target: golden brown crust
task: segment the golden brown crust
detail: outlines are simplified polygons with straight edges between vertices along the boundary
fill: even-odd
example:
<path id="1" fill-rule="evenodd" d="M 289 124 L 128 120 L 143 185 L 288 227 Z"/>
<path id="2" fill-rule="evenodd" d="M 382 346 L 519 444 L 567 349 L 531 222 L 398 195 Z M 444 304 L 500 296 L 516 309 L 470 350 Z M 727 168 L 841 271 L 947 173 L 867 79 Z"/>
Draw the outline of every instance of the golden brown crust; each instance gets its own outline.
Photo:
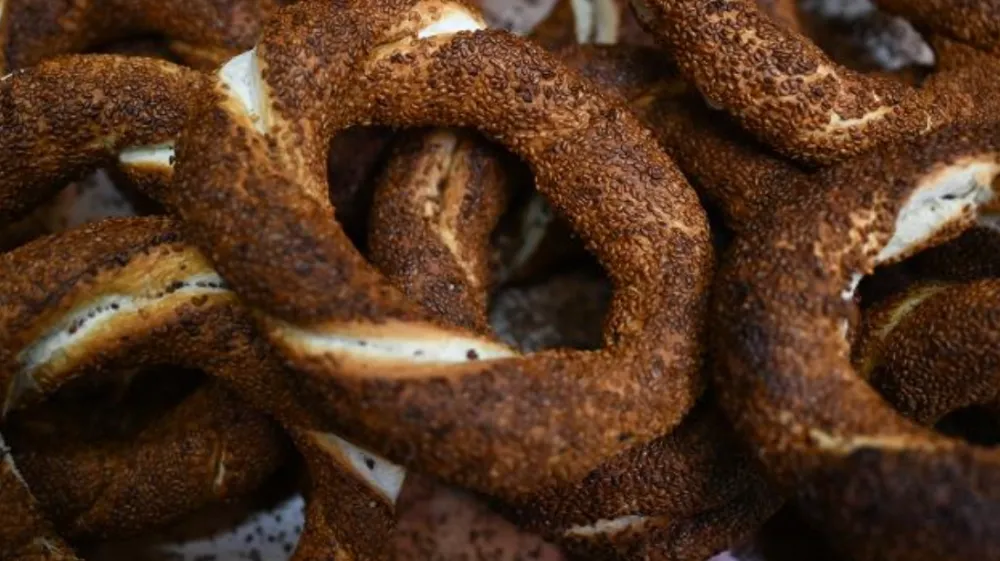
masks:
<path id="1" fill-rule="evenodd" d="M 434 129 L 405 136 L 396 147 L 376 186 L 369 234 L 369 254 L 373 264 L 394 284 L 409 295 L 420 294 L 420 304 L 448 325 L 486 332 L 485 313 L 491 280 L 489 276 L 489 237 L 506 206 L 510 186 L 502 152 L 478 136 L 461 130 Z"/>
<path id="2" fill-rule="evenodd" d="M 364 494 L 347 498 L 318 493 L 317 501 L 366 505 L 367 525 L 359 526 L 352 521 L 360 514 L 329 509 L 325 516 L 309 521 L 311 535 L 321 542 L 304 541 L 300 559 L 314 559 L 307 552 L 330 554 L 331 544 L 322 540 L 332 532 L 346 532 L 352 541 L 337 542 L 337 550 L 360 552 L 383 537 L 364 534 L 362 530 L 378 531 L 392 524 L 390 518 L 379 525 L 372 523 L 390 509 L 394 496 L 371 483 L 362 470 L 386 465 L 359 451 L 349 456 L 347 444 L 316 431 L 326 430 L 318 416 L 306 407 L 294 380 L 285 372 L 257 332 L 247 312 L 197 252 L 182 241 L 174 221 L 160 218 L 109 220 L 36 241 L 0 257 L 0 287 L 4 305 L 0 307 L 0 373 L 7 409 L 23 405 L 39 394 L 50 393 L 75 376 L 142 365 L 170 364 L 200 369 L 224 382 L 251 405 L 274 416 L 288 429 L 308 437 L 332 438 L 338 444 L 326 451 L 325 470 L 349 468 L 339 477 L 354 481 L 352 489 Z M 398 468 L 390 466 L 394 481 L 403 477 Z M 266 462 L 259 454 L 244 461 Z M 354 463 L 343 461 L 351 457 L 365 459 Z M 345 518 L 334 518 L 330 513 L 340 512 Z M 373 467 L 359 467 L 370 459 Z M 329 463 L 334 454 L 340 461 Z M 308 460 L 312 452 L 303 450 Z"/>
<path id="3" fill-rule="evenodd" d="M 152 1 L 120 0 L 87 0 L 68 2 L 53 0 L 5 0 L 4 10 L 0 12 L 0 25 L 8 30 L 6 36 L 0 33 L 1 45 L 8 69 L 18 69 L 34 65 L 45 59 L 64 54 L 84 52 L 111 41 L 151 34 L 160 35 L 173 40 L 171 47 L 183 57 L 187 53 L 191 62 L 201 62 L 200 67 L 210 67 L 254 45 L 265 20 L 279 3 L 272 0 L 192 0 L 166 5 Z M 217 51 L 213 56 L 195 55 L 193 49 Z"/>
<path id="4" fill-rule="evenodd" d="M 278 430 L 265 416 L 250 409 L 221 388 L 211 384 L 187 398 L 136 434 L 116 435 L 109 438 L 80 440 L 63 436 L 81 419 L 63 415 L 49 407 L 27 412 L 27 418 L 10 420 L 7 432 L 14 459 L 31 490 L 61 534 L 72 539 L 122 537 L 165 524 L 206 505 L 251 493 L 278 467 L 285 455 L 285 445 Z"/>
<path id="5" fill-rule="evenodd" d="M 67 56 L 45 62 L 29 69 L 18 71 L 0 81 L 0 118 L 4 124 L 0 132 L 0 220 L 21 216 L 67 183 L 100 166 L 112 163 L 123 148 L 165 143 L 173 140 L 185 123 L 192 100 L 209 81 L 206 75 L 163 61 L 114 55 Z M 168 180 L 169 170 L 136 171 L 135 179 L 150 189 Z"/>
<path id="6" fill-rule="evenodd" d="M 673 433 L 624 452 L 604 462 L 581 481 L 551 487 L 526 497 L 508 510 L 509 517 L 528 530 L 541 535 L 582 558 L 616 559 L 653 558 L 700 561 L 749 535 L 782 501 L 753 467 L 718 411 L 703 406 L 691 413 Z M 491 313 L 500 336 L 533 351 L 555 347 L 600 348 L 600 327 L 611 290 L 600 279 L 578 274 L 557 276 L 541 286 L 503 291 Z M 386 253 L 378 263 L 383 269 L 395 267 L 394 260 L 405 263 L 415 251 L 428 255 L 423 282 L 401 284 L 401 290 L 424 307 L 441 301 L 436 287 L 439 278 L 447 279 L 455 293 L 469 296 L 452 300 L 443 320 L 454 324 L 453 317 L 470 318 L 469 323 L 481 324 L 488 289 L 472 275 L 452 274 L 439 261 L 453 254 L 482 255 L 489 241 L 484 234 L 461 236 L 450 241 L 437 235 L 421 235 L 422 221 L 396 219 L 372 230 L 372 247 L 383 244 L 385 238 L 416 240 L 415 247 L 396 254 Z M 497 208 L 465 205 L 462 198 L 442 199 L 441 208 L 488 225 L 495 221 Z M 425 136 L 423 155 L 449 155 L 462 147 L 453 134 L 437 131 L 430 137 L 446 144 L 443 149 Z M 392 216 L 420 213 L 426 206 L 423 200 L 403 193 L 395 200 Z M 456 176 L 451 189 L 471 194 L 482 188 L 502 191 L 502 184 L 478 185 L 475 177 Z M 397 174 L 393 181 L 405 188 L 407 174 Z M 529 298 L 502 300 L 514 290 Z M 440 171 L 428 183 L 438 185 Z"/>
<path id="7" fill-rule="evenodd" d="M 915 90 L 898 81 L 854 72 L 833 62 L 804 37 L 768 19 L 751 0 L 730 0 L 708 3 L 697 0 L 636 0 L 641 19 L 673 56 L 684 74 L 709 101 L 725 109 L 753 134 L 782 153 L 807 163 L 826 164 L 844 160 L 881 144 L 901 141 L 929 132 L 975 110 L 970 91 L 963 96 L 935 95 L 933 91 Z"/>
<path id="8" fill-rule="evenodd" d="M 257 49 L 268 93 L 266 139 L 233 102 L 219 99 L 195 119 L 196 129 L 178 146 L 177 188 L 171 198 L 193 236 L 243 298 L 269 313 L 270 337 L 316 389 L 348 435 L 416 468 L 462 484 L 511 496 L 583 475 L 603 458 L 624 448 L 619 433 L 632 433 L 635 442 L 646 441 L 675 425 L 699 393 L 700 337 L 706 282 L 712 260 L 705 213 L 673 164 L 617 98 L 605 96 L 540 49 L 501 31 L 482 31 L 418 40 L 415 31 L 442 13 L 440 4 L 384 0 L 362 12 L 307 0 L 278 14 Z M 463 125 L 476 127 L 531 163 L 540 191 L 565 216 L 606 267 L 618 288 L 605 334 L 610 347 L 598 352 L 555 351 L 522 358 L 476 360 L 485 349 L 495 356 L 511 353 L 494 342 L 444 329 L 387 283 L 347 244 L 343 232 L 328 219 L 320 157 L 331 133 L 356 121 L 396 125 Z M 412 356 L 392 356 L 397 336 L 432 348 L 438 340 L 473 342 L 448 359 L 412 364 Z M 348 51 L 357 55 L 358 75 L 338 62 Z M 323 42 L 288 40 L 322 33 Z M 268 231 L 266 237 L 247 238 L 249 231 Z M 621 374 L 613 379 L 604 375 L 612 367 Z M 267 200 L 268 213 L 256 211 Z"/>
<path id="9" fill-rule="evenodd" d="M 968 226 L 976 205 L 970 200 L 952 221 L 934 216 L 927 234 L 880 255 L 894 231 L 900 209 L 970 167 L 978 171 L 957 184 L 986 190 L 997 173 L 1000 141 L 994 125 L 977 129 L 947 128 L 917 141 L 888 147 L 846 164 L 819 172 L 813 188 L 802 190 L 738 238 L 719 275 L 714 310 L 718 337 L 715 346 L 724 367 L 716 378 L 722 403 L 744 436 L 748 437 L 773 475 L 788 486 L 811 476 L 818 477 L 816 501 L 823 510 L 830 531 L 860 559 L 966 559 L 1000 554 L 997 519 L 999 471 L 996 453 L 935 434 L 901 417 L 850 367 L 847 343 L 842 332 L 853 306 L 849 296 L 854 275 L 870 273 L 876 262 L 889 262 L 923 246 L 946 241 Z"/>
<path id="10" fill-rule="evenodd" d="M 808 178 L 808 173 L 761 145 L 723 115 L 706 107 L 701 96 L 680 78 L 672 67 L 662 64 L 662 54 L 655 50 L 641 47 L 612 47 L 587 46 L 568 49 L 562 53 L 570 65 L 601 86 L 615 89 L 626 97 L 634 111 L 656 135 L 661 144 L 704 197 L 722 211 L 728 226 L 738 231 L 749 225 L 759 211 L 769 209 L 784 192 Z"/>

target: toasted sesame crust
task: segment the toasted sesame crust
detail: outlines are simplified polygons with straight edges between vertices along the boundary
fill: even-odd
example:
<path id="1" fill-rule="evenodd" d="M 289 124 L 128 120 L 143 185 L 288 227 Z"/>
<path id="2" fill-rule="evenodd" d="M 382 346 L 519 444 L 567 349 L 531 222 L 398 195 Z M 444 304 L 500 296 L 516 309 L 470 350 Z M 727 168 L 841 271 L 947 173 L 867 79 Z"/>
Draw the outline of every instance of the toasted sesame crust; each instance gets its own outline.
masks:
<path id="1" fill-rule="evenodd" d="M 340 484 L 314 484 L 309 508 L 323 511 L 310 519 L 298 561 L 325 560 L 331 551 L 375 558 L 385 543 L 384 534 L 391 527 L 393 494 L 372 483 L 378 479 L 364 472 L 387 464 L 383 460 L 355 451 L 371 465 L 361 466 L 352 460 L 348 444 L 327 433 L 320 416 L 307 408 L 296 382 L 282 368 L 246 310 L 195 249 L 184 242 L 174 221 L 163 218 L 111 219 L 34 241 L 0 257 L 0 380 L 5 408 L 19 407 L 52 392 L 76 376 L 143 365 L 171 364 L 202 370 L 221 381 L 257 410 L 270 414 L 294 434 L 307 461 L 325 471 L 311 473 L 316 482 L 336 477 Z M 273 458 L 265 454 L 235 455 L 238 464 L 273 465 Z M 173 451 L 181 456 L 169 465 L 184 466 L 189 451 L 186 444 Z M 166 513 L 142 512 L 143 518 L 158 518 Z M 134 527 L 132 520 L 118 520 L 120 528 Z M 35 508 L 27 502 L 28 493 L 16 508 Z M 145 508 L 168 507 L 170 503 L 152 503 Z M 316 440 L 334 443 L 317 447 L 309 444 Z M 184 483 L 196 481 L 183 469 Z M 131 510 L 115 512 L 126 518 Z M 341 538 L 334 542 L 327 541 L 332 534 Z M 215 414 L 225 413 L 216 406 Z"/>
<path id="2" fill-rule="evenodd" d="M 661 144 L 704 197 L 722 211 L 728 226 L 737 231 L 751 224 L 757 213 L 770 208 L 787 190 L 808 179 L 809 173 L 762 145 L 724 116 L 706 106 L 700 94 L 679 77 L 674 67 L 664 64 L 659 50 L 642 47 L 616 46 L 585 46 L 567 49 L 561 53 L 569 64 L 600 86 L 615 89 L 628 99 L 633 110 L 654 133 Z"/>
<path id="3" fill-rule="evenodd" d="M 178 135 L 186 121 L 191 103 L 209 83 L 206 75 L 160 60 L 114 55 L 76 55 L 47 61 L 28 69 L 17 71 L 0 81 L 0 190 L 0 220 L 22 216 L 67 183 L 103 165 L 112 164 L 122 149 L 133 146 L 154 145 L 171 141 Z M 135 170 L 133 177 L 150 195 L 169 181 L 169 169 Z"/>
<path id="4" fill-rule="evenodd" d="M 933 89 L 914 89 L 895 79 L 854 72 L 833 62 L 805 37 L 771 20 L 750 0 L 727 0 L 716 2 L 693 0 L 634 0 L 642 22 L 670 52 L 684 75 L 710 102 L 725 109 L 748 130 L 781 153 L 805 163 L 827 165 L 853 157 L 873 147 L 920 136 L 972 113 L 987 119 L 986 111 L 980 113 L 971 95 L 938 95 Z"/>
<path id="5" fill-rule="evenodd" d="M 70 2 L 54 0 L 5 0 L 0 16 L 0 26 L 7 34 L 0 32 L 7 70 L 24 68 L 59 55 L 84 52 L 112 41 L 148 34 L 160 35 L 172 40 L 171 47 L 175 52 L 202 67 L 211 67 L 253 45 L 259 34 L 263 23 L 280 2 L 273 0 L 187 0 L 170 4 L 141 0 L 85 0 Z M 6 68 L 0 64 L 0 73 Z M 214 52 L 206 56 L 205 50 Z"/>
<path id="6" fill-rule="evenodd" d="M 968 202 L 959 216 L 935 222 L 926 236 L 914 238 L 913 246 L 884 254 L 904 204 L 958 170 L 981 167 L 983 173 L 967 180 L 988 188 L 997 171 L 999 138 L 995 124 L 971 130 L 963 127 L 947 128 L 916 141 L 886 147 L 847 164 L 821 171 L 815 178 L 817 189 L 803 189 L 738 237 L 719 274 L 713 311 L 717 336 L 714 347 L 723 366 L 716 378 L 722 405 L 775 477 L 788 486 L 815 476 L 811 499 L 818 505 L 839 542 L 859 559 L 963 559 L 995 556 L 1000 550 L 998 527 L 1000 461 L 994 452 L 938 435 L 900 416 L 852 369 L 843 330 L 854 309 L 849 296 L 855 276 L 871 272 L 877 262 L 888 262 L 917 249 L 949 240 L 970 225 L 976 204 Z"/>
<path id="7" fill-rule="evenodd" d="M 859 373 L 867 379 L 903 414 L 923 424 L 933 425 L 947 414 L 974 405 L 996 406 L 1000 397 L 1000 360 L 996 357 L 994 340 L 1000 332 L 998 309 L 1000 305 L 1000 280 L 986 279 L 967 283 L 918 283 L 866 313 L 852 359 Z"/>
<path id="8" fill-rule="evenodd" d="M 81 423 L 79 415 L 71 420 L 50 407 L 32 411 L 24 422 L 13 422 L 7 432 L 15 461 L 28 485 L 62 535 L 73 540 L 121 538 L 163 525 L 207 505 L 246 495 L 256 490 L 286 457 L 286 447 L 276 426 L 262 414 L 255 411 L 216 385 L 208 384 L 129 438 L 115 437 L 77 441 L 60 435 L 73 429 L 71 423 Z M 57 431 L 46 439 L 47 431 Z"/>

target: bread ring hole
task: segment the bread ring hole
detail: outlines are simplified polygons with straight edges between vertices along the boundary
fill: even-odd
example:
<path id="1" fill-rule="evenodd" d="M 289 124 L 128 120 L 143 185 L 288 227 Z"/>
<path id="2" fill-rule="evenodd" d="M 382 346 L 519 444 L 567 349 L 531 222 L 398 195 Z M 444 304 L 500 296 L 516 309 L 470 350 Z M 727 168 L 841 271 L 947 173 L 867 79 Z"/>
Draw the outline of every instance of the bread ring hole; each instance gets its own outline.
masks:
<path id="1" fill-rule="evenodd" d="M 111 478 L 100 461 L 77 464 L 72 459 L 92 457 L 92 450 L 130 450 L 143 434 L 156 429 L 156 425 L 189 397 L 205 380 L 204 373 L 161 365 L 139 369 L 114 369 L 85 374 L 70 380 L 39 404 L 13 412 L 3 421 L 3 431 L 24 480 L 44 505 L 60 505 L 49 515 L 57 526 L 72 524 L 77 517 L 84 516 L 98 505 Z M 91 469 L 101 471 L 85 476 L 101 487 L 79 486 L 79 479 Z M 117 468 L 126 472 L 128 466 L 122 465 Z M 30 451 L 30 455 L 22 456 L 23 451 Z M 67 461 L 74 465 L 62 466 Z"/>
<path id="2" fill-rule="evenodd" d="M 491 235 L 494 252 L 493 272 L 496 286 L 489 303 L 489 322 L 495 333 L 505 342 L 525 352 L 536 352 L 557 347 L 591 350 L 601 348 L 603 321 L 610 308 L 612 289 L 609 277 L 566 222 L 553 211 L 543 197 L 535 190 L 530 172 L 522 162 L 507 165 L 514 171 L 514 179 L 519 188 L 512 193 L 510 204 Z"/>
<path id="3" fill-rule="evenodd" d="M 950 412 L 935 424 L 936 430 L 950 436 L 961 438 L 973 444 L 984 446 L 995 446 L 1000 445 L 1000 411 L 995 407 L 983 405 L 973 405 Z"/>
<path id="4" fill-rule="evenodd" d="M 331 140 L 328 158 L 328 174 L 329 195 L 335 209 L 335 217 L 355 246 L 362 252 L 366 252 L 370 213 L 373 199 L 375 182 L 379 172 L 384 166 L 388 157 L 394 133 L 390 128 L 357 126 L 341 131 Z"/>
<path id="5" fill-rule="evenodd" d="M 206 380 L 205 373 L 195 370 L 164 365 L 144 367 L 140 369 L 114 370 L 77 376 L 67 382 L 40 404 L 11 412 L 4 424 L 4 432 L 14 449 L 23 441 L 33 449 L 64 445 L 69 442 L 85 443 L 109 439 L 124 440 L 134 439 L 137 434 L 189 396 Z"/>
<path id="6" fill-rule="evenodd" d="M 132 56 L 138 56 L 160 58 L 176 64 L 183 63 L 170 49 L 170 43 L 164 36 L 157 34 L 141 34 L 132 37 L 115 39 L 97 44 L 84 52 L 99 54 L 122 54 Z"/>
<path id="7" fill-rule="evenodd" d="M 835 61 L 853 70 L 864 72 L 913 72 L 918 81 L 928 74 L 935 63 L 935 53 L 920 32 L 905 19 L 882 12 L 869 0 L 804 0 L 799 3 L 799 16 L 810 39 Z"/>
<path id="8" fill-rule="evenodd" d="M 524 282 L 502 287 L 493 298 L 490 311 L 490 326 L 505 342 L 525 352 L 536 352 L 552 348 L 599 349 L 602 343 L 603 318 L 607 315 L 611 299 L 611 284 L 599 268 L 582 264 L 555 271 L 543 279 L 532 282 Z"/>
<path id="9" fill-rule="evenodd" d="M 78 180 L 69 183 L 54 195 L 26 216 L 0 228 L 0 252 L 6 252 L 41 236 L 66 230 L 105 218 L 153 214 L 162 214 L 161 206 L 139 192 L 124 176 L 113 169 L 99 169 Z"/>

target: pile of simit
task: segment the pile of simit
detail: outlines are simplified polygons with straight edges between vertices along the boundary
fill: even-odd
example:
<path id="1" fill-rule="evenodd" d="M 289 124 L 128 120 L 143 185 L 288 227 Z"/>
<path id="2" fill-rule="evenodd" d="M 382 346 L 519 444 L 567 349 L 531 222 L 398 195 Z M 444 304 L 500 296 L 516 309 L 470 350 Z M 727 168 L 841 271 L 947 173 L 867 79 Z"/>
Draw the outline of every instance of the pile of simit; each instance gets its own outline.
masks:
<path id="1" fill-rule="evenodd" d="M 82 544 L 149 533 L 211 506 L 290 485 L 306 496 L 304 529 L 288 554 L 296 561 L 549 559 L 699 561 L 749 541 L 777 512 L 790 510 L 825 537 L 833 560 L 982 561 L 1000 557 L 1000 409 L 1000 221 L 993 187 L 1000 170 L 1000 9 L 992 0 L 876 0 L 880 22 L 908 22 L 923 33 L 933 65 L 886 72 L 829 44 L 845 41 L 790 0 L 658 0 L 563 2 L 529 38 L 487 26 L 477 6 L 458 0 L 154 0 L 0 0 L 0 453 L 0 561 L 50 561 L 86 558 Z M 398 548 L 407 488 L 423 477 L 472 493 L 512 524 L 557 546 L 466 546 L 457 553 L 425 536 Z M 120 192 L 118 218 L 80 216 L 81 180 L 91 173 Z"/>

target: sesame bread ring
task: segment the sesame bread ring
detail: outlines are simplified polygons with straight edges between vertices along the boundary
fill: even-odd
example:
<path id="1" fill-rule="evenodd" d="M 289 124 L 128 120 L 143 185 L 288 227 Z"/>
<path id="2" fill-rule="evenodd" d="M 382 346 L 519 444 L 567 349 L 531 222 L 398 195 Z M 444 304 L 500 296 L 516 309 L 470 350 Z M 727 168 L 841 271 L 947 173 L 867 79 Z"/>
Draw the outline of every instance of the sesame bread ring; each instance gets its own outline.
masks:
<path id="1" fill-rule="evenodd" d="M 190 0 L 167 6 L 157 2 L 137 0 L 87 0 L 68 2 L 53 0 L 4 0 L 0 5 L 0 47 L 7 69 L 24 68 L 59 55 L 84 52 L 116 40 L 153 34 L 165 37 L 171 50 L 181 57 L 204 68 L 211 68 L 231 56 L 252 46 L 259 34 L 263 23 L 279 3 L 275 0 Z M 4 70 L 4 60 L 0 60 L 0 73 Z"/>
<path id="2" fill-rule="evenodd" d="M 641 22 L 658 37 L 676 61 L 682 73 L 713 105 L 724 109 L 753 134 L 783 154 L 805 163 L 826 165 L 850 158 L 875 146 L 919 136 L 976 111 L 972 90 L 962 95 L 938 95 L 932 88 L 915 89 L 893 78 L 857 73 L 837 64 L 803 36 L 774 22 L 751 0 L 727 0 L 716 2 L 697 0 L 633 0 Z"/>
<path id="3" fill-rule="evenodd" d="M 169 148 L 187 119 L 191 102 L 208 83 L 207 75 L 160 60 L 108 55 L 74 55 L 51 60 L 0 78 L 0 152 L 0 220 L 19 217 L 48 198 L 68 182 L 106 164 L 117 162 L 122 170 L 141 188 L 150 193 L 169 182 L 171 173 Z M 128 149 L 136 146 L 158 146 L 165 150 L 150 157 L 149 151 Z"/>
<path id="4" fill-rule="evenodd" d="M 762 476 L 714 404 L 700 404 L 672 434 L 614 456 L 578 483 L 546 490 L 513 509 L 513 519 L 527 529 L 540 534 L 582 559 L 660 559 L 676 561 L 700 561 L 748 539 L 783 503 L 782 495 Z"/>
<path id="5" fill-rule="evenodd" d="M 322 514 L 312 518 L 295 560 L 327 560 L 332 553 L 378 559 L 393 524 L 393 505 L 405 474 L 402 469 L 326 431 L 285 371 L 279 366 L 242 305 L 200 253 L 181 239 L 174 222 L 162 218 L 108 220 L 35 241 L 0 257 L 0 284 L 5 304 L 0 310 L 0 374 L 6 410 L 24 405 L 89 372 L 117 371 L 138 365 L 170 364 L 202 370 L 222 381 L 247 403 L 273 416 L 294 435 L 301 451 L 311 465 L 322 466 L 323 472 L 311 472 L 310 509 Z"/>
<path id="6" fill-rule="evenodd" d="M 851 368 L 846 332 L 854 310 L 853 293 L 858 281 L 878 264 L 894 263 L 925 247 L 951 239 L 974 222 L 978 209 L 994 198 L 992 183 L 1000 171 L 1000 136 L 996 125 L 977 128 L 946 128 L 916 141 L 889 146 L 843 165 L 820 171 L 808 189 L 796 189 L 793 196 L 736 239 L 719 273 L 714 313 L 720 369 L 716 380 L 722 405 L 777 480 L 789 486 L 813 476 L 824 493 L 814 498 L 821 507 L 829 530 L 859 559 L 943 560 L 996 557 L 1000 552 L 1000 460 L 993 451 L 939 435 L 900 416 Z"/>
<path id="7" fill-rule="evenodd" d="M 528 496 L 510 508 L 509 517 L 528 530 L 563 546 L 567 551 L 584 559 L 665 559 L 699 561 L 747 537 L 779 506 L 782 499 L 754 468 L 719 412 L 704 404 L 692 411 L 672 433 L 621 453 L 603 463 L 580 482 L 554 486 Z M 476 275 L 452 271 L 463 255 L 482 256 L 489 240 L 483 235 L 449 236 L 435 219 L 429 223 L 401 218 L 427 209 L 425 199 L 406 195 L 406 188 L 395 188 L 402 193 L 390 208 L 397 219 L 371 231 L 371 247 L 400 245 L 405 238 L 417 242 L 404 251 L 387 253 L 375 260 L 382 270 L 396 270 L 416 257 L 424 263 L 422 281 L 400 284 L 406 295 L 428 309 L 437 310 L 442 299 L 438 277 L 447 280 L 452 293 L 463 296 L 449 300 L 443 321 L 456 325 L 485 323 L 487 288 Z M 583 348 L 600 348 L 601 336 L 598 329 L 608 302 L 604 284 L 564 276 L 535 288 L 535 293 L 549 296 L 549 302 L 527 301 L 530 309 L 518 311 L 517 304 L 526 305 L 523 298 L 506 303 L 496 326 L 500 336 L 535 349 L 544 340 L 532 331 L 542 324 L 553 346 L 565 346 L 575 340 L 583 340 Z M 417 185 L 442 185 L 451 196 L 441 196 L 435 212 L 443 215 L 456 214 L 486 230 L 496 221 L 497 209 L 472 203 L 483 198 L 482 189 L 502 190 L 498 183 L 484 185 L 476 176 L 453 174 L 443 183 L 439 173 L 417 179 Z M 434 140 L 452 140 L 447 146 L 457 146 L 454 135 L 438 130 L 423 143 L 425 157 L 442 156 Z M 405 173 L 396 177 L 397 185 L 409 186 Z M 603 305 L 583 306 L 589 300 L 603 301 Z M 457 154 L 454 159 L 475 157 L 468 152 Z M 559 304 L 562 297 L 573 304 Z"/>
<path id="8" fill-rule="evenodd" d="M 949 413 L 972 406 L 995 406 L 1000 404 L 1000 359 L 996 356 L 994 339 L 999 331 L 997 309 L 1000 280 L 989 279 L 968 283 L 918 283 L 867 312 L 861 327 L 853 358 L 857 371 L 883 394 L 900 412 L 922 424 L 933 425 Z"/>
<path id="9" fill-rule="evenodd" d="M 27 418 L 9 421 L 6 435 L 16 463 L 32 491 L 62 536 L 72 539 L 124 537 L 162 525 L 205 506 L 254 492 L 287 456 L 280 431 L 264 415 L 251 409 L 215 384 L 207 384 L 134 434 L 110 434 L 103 438 L 77 439 L 73 427 L 81 421 L 78 408 L 68 416 L 50 406 L 24 412 Z"/>
<path id="10" fill-rule="evenodd" d="M 183 217 L 186 229 L 244 300 L 260 310 L 269 338 L 323 400 L 345 434 L 419 470 L 471 488 L 510 497 L 580 477 L 631 442 L 644 442 L 676 426 L 700 392 L 700 334 L 712 254 L 705 214 L 691 188 L 618 98 L 604 95 L 539 48 L 502 31 L 486 31 L 479 16 L 462 5 L 431 0 L 378 0 L 347 9 L 312 0 L 289 6 L 274 16 L 258 47 L 223 66 L 222 77 L 240 76 L 197 116 L 180 143 L 170 206 Z M 608 271 L 616 288 L 606 332 L 607 347 L 597 352 L 555 351 L 520 357 L 506 346 L 469 332 L 443 327 L 364 262 L 331 217 L 323 173 L 326 141 L 335 131 L 359 122 L 401 125 L 473 126 L 531 164 L 539 189 L 570 222 Z M 239 83 L 257 85 L 252 93 Z"/>

